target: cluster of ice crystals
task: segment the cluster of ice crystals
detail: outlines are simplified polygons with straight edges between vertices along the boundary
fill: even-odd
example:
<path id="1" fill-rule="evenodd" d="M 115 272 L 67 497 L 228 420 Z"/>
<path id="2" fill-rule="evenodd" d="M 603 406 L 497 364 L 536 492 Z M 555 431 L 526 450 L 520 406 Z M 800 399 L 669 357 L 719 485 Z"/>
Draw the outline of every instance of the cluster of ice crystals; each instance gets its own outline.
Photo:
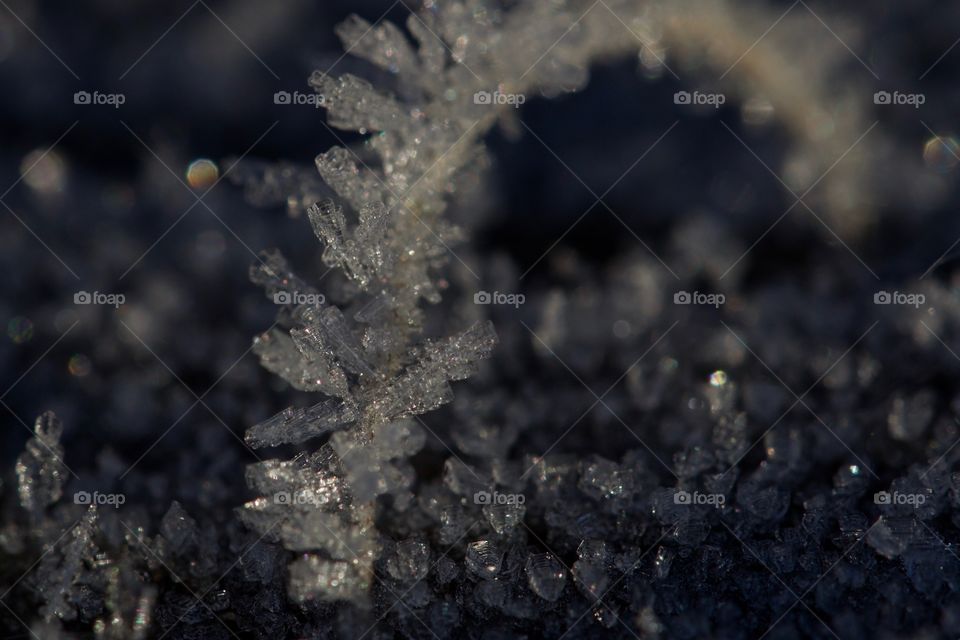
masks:
<path id="1" fill-rule="evenodd" d="M 458 452 L 444 461 L 440 478 L 419 479 L 410 458 L 425 449 L 426 435 L 414 419 L 454 401 L 454 382 L 473 376 L 498 342 L 492 323 L 475 310 L 435 319 L 430 310 L 450 290 L 446 272 L 464 231 L 443 219 L 448 202 L 487 163 L 482 138 L 495 124 L 516 131 L 513 105 L 482 100 L 483 94 L 555 95 L 583 88 L 593 61 L 638 52 L 648 73 L 663 72 L 665 55 L 672 51 L 693 69 L 708 63 L 726 70 L 754 40 L 739 11 L 725 2 L 695 2 L 701 18 L 679 3 L 612 0 L 597 5 L 585 0 L 504 4 L 468 0 L 428 3 L 404 27 L 352 17 L 336 29 L 347 51 L 383 71 L 378 85 L 354 74 L 314 73 L 309 80 L 333 127 L 369 136 L 358 146 L 332 148 L 316 156 L 316 176 L 288 167 L 262 170 L 268 186 L 242 179 L 263 200 L 285 200 L 292 212 L 305 213 L 323 248 L 322 263 L 337 271 L 321 292 L 296 275 L 279 253 L 266 253 L 251 275 L 281 307 L 275 327 L 256 339 L 254 349 L 264 366 L 299 390 L 324 394 L 318 403 L 284 410 L 247 431 L 246 443 L 259 448 L 328 439 L 313 452 L 250 466 L 247 483 L 261 496 L 243 506 L 241 518 L 255 531 L 299 554 L 289 567 L 289 590 L 295 601 L 345 600 L 364 609 L 371 585 L 394 613 L 397 631 L 414 636 L 420 615 L 453 626 L 466 615 L 484 616 L 495 610 L 519 621 L 536 618 L 536 604 L 571 597 L 589 603 L 594 622 L 611 629 L 626 609 L 626 601 L 600 603 L 607 590 L 621 582 L 640 589 L 630 578 L 656 528 L 664 532 L 645 570 L 659 581 L 677 580 L 678 566 L 695 554 L 711 555 L 706 543 L 719 520 L 735 509 L 745 520 L 743 535 L 782 521 L 791 505 L 791 491 L 776 484 L 807 471 L 800 447 L 811 446 L 793 426 L 762 439 L 768 454 L 760 471 L 743 479 L 737 465 L 751 449 L 757 420 L 773 421 L 788 402 L 780 388 L 754 379 L 733 381 L 728 374 L 747 357 L 744 349 L 719 330 L 705 340 L 700 360 L 715 374 L 680 388 L 686 374 L 670 354 L 645 362 L 612 360 L 626 370 L 629 409 L 664 418 L 657 437 L 676 454 L 670 467 L 651 450 L 627 452 L 619 459 L 554 455 L 521 461 L 509 456 L 520 437 L 537 451 L 551 448 L 535 432 L 566 429 L 577 406 L 561 393 L 525 388 L 501 408 L 472 396 L 451 411 L 461 423 L 448 429 Z M 642 260 L 631 260 L 591 294 L 568 297 L 558 290 L 535 302 L 535 358 L 559 358 L 577 370 L 598 370 L 609 355 L 596 347 L 595 319 L 612 317 L 633 336 L 651 334 L 668 312 L 667 275 Z M 819 147 L 830 145 L 796 114 L 807 110 L 825 118 L 819 83 L 806 101 L 765 67 L 730 88 L 739 94 L 767 94 L 798 138 L 797 163 L 811 170 L 824 162 Z M 714 282 L 742 250 L 721 225 L 702 221 L 677 230 L 674 259 Z M 896 399 L 889 420 L 890 434 L 905 440 L 928 427 L 927 398 Z M 645 592 L 643 608 L 634 608 L 637 626 L 656 635 L 664 628 Z M 526 548 L 529 520 L 548 529 L 547 553 Z M 682 504 L 680 492 L 708 491 L 727 506 Z M 838 528 L 850 540 L 868 530 L 864 519 L 846 518 Z M 823 509 L 812 503 L 803 521 L 815 529 L 828 527 Z M 456 548 L 464 569 L 438 549 L 435 568 L 426 568 L 434 546 Z M 454 582 L 472 591 L 474 598 L 453 600 L 444 592 Z M 777 566 L 791 565 L 792 555 L 779 548 L 770 552 Z M 843 491 L 855 491 L 856 479 L 839 479 Z M 704 238 L 723 238 L 703 256 Z M 432 571 L 440 590 L 434 593 L 424 584 Z M 860 114 L 849 108 L 843 124 L 854 125 Z M 676 487 L 663 486 L 663 471 L 677 479 Z M 690 413 L 675 410 L 675 390 Z M 835 373 L 824 386 L 845 384 Z M 565 631 L 546 621 L 550 636 Z"/>

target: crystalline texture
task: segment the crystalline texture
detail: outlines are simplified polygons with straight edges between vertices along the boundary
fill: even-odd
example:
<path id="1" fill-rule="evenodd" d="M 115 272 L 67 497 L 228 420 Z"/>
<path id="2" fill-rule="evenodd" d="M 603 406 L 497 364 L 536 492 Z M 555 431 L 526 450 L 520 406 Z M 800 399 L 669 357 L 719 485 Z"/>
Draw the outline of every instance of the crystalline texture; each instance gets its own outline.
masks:
<path id="1" fill-rule="evenodd" d="M 500 571 L 503 560 L 503 551 L 497 547 L 495 543 L 489 540 L 481 540 L 467 544 L 466 558 L 465 560 L 467 568 L 475 575 L 486 580 L 493 580 Z"/>
<path id="2" fill-rule="evenodd" d="M 345 375 L 329 354 L 314 347 L 307 334 L 309 329 L 292 329 L 289 335 L 275 329 L 255 339 L 252 351 L 260 358 L 262 366 L 285 380 L 297 389 L 305 391 L 317 391 L 344 398 L 348 393 Z"/>
<path id="3" fill-rule="evenodd" d="M 429 560 L 430 554 L 429 547 L 423 541 L 415 540 L 407 540 L 397 544 L 392 556 L 387 559 L 386 567 L 388 572 L 395 580 L 408 583 L 417 581 L 425 577 L 429 568 Z"/>
<path id="4" fill-rule="evenodd" d="M 527 580 L 531 590 L 541 598 L 550 602 L 556 601 L 560 596 L 566 584 L 566 570 L 560 562 L 550 553 L 530 554 L 526 562 L 525 569 Z"/>
<path id="5" fill-rule="evenodd" d="M 340 428 L 356 419 L 356 415 L 351 407 L 338 400 L 327 400 L 306 408 L 287 408 L 269 419 L 250 428 L 245 435 L 245 439 L 249 446 L 256 448 L 275 446 L 286 443 L 298 443 Z"/>
<path id="6" fill-rule="evenodd" d="M 359 224 L 352 234 L 348 232 L 346 220 L 342 208 L 329 199 L 312 206 L 307 213 L 316 234 L 326 247 L 323 253 L 323 262 L 329 266 L 343 268 L 363 289 L 367 289 L 375 278 L 383 276 L 393 260 L 387 258 L 386 250 L 381 241 L 385 233 L 390 214 L 381 202 L 373 202 L 362 205 L 359 214 Z"/>
<path id="7" fill-rule="evenodd" d="M 29 512 L 38 515 L 43 509 L 59 500 L 61 496 L 65 479 L 66 467 L 62 461 L 64 453 L 60 441 L 63 429 L 61 421 L 51 412 L 46 412 L 37 418 L 34 427 L 34 436 L 27 442 L 25 450 L 17 459 L 16 470 L 18 481 L 18 490 L 21 506 Z"/>

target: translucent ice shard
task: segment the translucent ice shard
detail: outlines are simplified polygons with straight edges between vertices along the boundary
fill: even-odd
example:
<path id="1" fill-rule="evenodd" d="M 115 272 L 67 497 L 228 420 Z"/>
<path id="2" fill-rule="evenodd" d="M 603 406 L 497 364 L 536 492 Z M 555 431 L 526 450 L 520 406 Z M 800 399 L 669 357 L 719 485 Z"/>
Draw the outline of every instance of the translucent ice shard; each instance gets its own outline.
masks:
<path id="1" fill-rule="evenodd" d="M 495 578 L 500 571 L 503 560 L 503 551 L 492 541 L 486 539 L 468 543 L 465 562 L 468 569 L 475 575 L 488 580 Z"/>
<path id="2" fill-rule="evenodd" d="M 193 543 L 198 534 L 197 523 L 183 508 L 178 501 L 174 501 L 161 521 L 160 532 L 164 539 L 175 549 L 183 548 Z"/>
<path id="3" fill-rule="evenodd" d="M 346 377 L 329 353 L 316 348 L 309 333 L 309 328 L 291 330 L 289 335 L 277 329 L 273 329 L 255 339 L 252 351 L 260 358 L 262 366 L 285 380 L 297 389 L 305 391 L 318 391 L 341 398 L 348 394 Z"/>
<path id="4" fill-rule="evenodd" d="M 526 562 L 525 570 L 529 587 L 532 591 L 545 600 L 553 602 L 559 598 L 566 584 L 566 570 L 560 562 L 550 553 L 530 554 Z"/>
<path id="5" fill-rule="evenodd" d="M 361 17 L 353 15 L 337 26 L 336 33 L 342 42 L 345 50 L 351 51 L 355 55 L 393 73 L 417 74 L 420 69 L 416 54 L 399 28 L 387 21 L 372 25 Z"/>
<path id="6" fill-rule="evenodd" d="M 522 521 L 526 511 L 526 508 L 524 504 L 515 500 L 508 500 L 504 503 L 492 504 L 487 504 L 483 506 L 482 511 L 488 522 L 497 534 L 502 535 L 508 533 L 518 526 Z"/>
<path id="7" fill-rule="evenodd" d="M 370 584 L 370 577 L 357 569 L 354 563 L 348 561 L 328 560 L 309 553 L 297 559 L 289 566 L 289 592 L 294 599 L 300 602 L 314 599 L 329 600 L 344 600 L 364 603 Z"/>
<path id="8" fill-rule="evenodd" d="M 293 294 L 317 294 L 316 290 L 307 284 L 292 271 L 283 255 L 278 251 L 265 251 L 260 254 L 260 261 L 249 268 L 251 281 L 263 287 L 267 296 L 275 301 L 282 303 L 286 300 L 293 301 Z"/>
<path id="9" fill-rule="evenodd" d="M 387 559 L 386 568 L 391 577 L 401 582 L 410 583 L 421 579 L 426 576 L 429 566 L 430 551 L 427 544 L 420 540 L 407 540 L 397 543 L 392 555 Z"/>
<path id="10" fill-rule="evenodd" d="M 352 233 L 347 230 L 347 224 L 342 208 L 329 199 L 312 206 L 308 212 L 310 221 L 318 238 L 325 244 L 323 259 L 328 266 L 341 268 L 364 289 L 368 288 L 375 278 L 381 277 L 392 262 L 392 255 L 388 255 L 388 249 L 383 241 L 390 214 L 384 205 L 378 201 L 362 204 L 359 213 L 359 224 Z"/>
<path id="11" fill-rule="evenodd" d="M 244 437 L 249 446 L 256 448 L 275 446 L 288 443 L 299 443 L 342 427 L 356 419 L 356 415 L 350 406 L 338 400 L 327 400 L 305 408 L 290 407 L 249 429 Z"/>
<path id="12" fill-rule="evenodd" d="M 355 156 L 349 150 L 339 147 L 335 147 L 316 157 L 315 163 L 322 178 L 355 212 L 372 202 L 388 202 L 389 192 L 386 191 L 381 179 L 365 168 L 361 169 L 357 164 Z"/>
<path id="13" fill-rule="evenodd" d="M 609 583 L 609 575 L 607 571 L 604 567 L 589 560 L 581 559 L 574 563 L 572 570 L 575 580 L 575 582 L 582 593 L 589 598 L 595 600 L 603 596 Z"/>
<path id="14" fill-rule="evenodd" d="M 340 309 L 331 306 L 322 309 L 315 307 L 301 309 L 298 318 L 304 325 L 305 337 L 309 339 L 315 348 L 324 350 L 345 369 L 357 375 L 372 375 L 372 369 L 363 356 L 363 348 L 352 331 Z"/>
<path id="15" fill-rule="evenodd" d="M 316 71 L 310 78 L 310 84 L 322 97 L 322 103 L 327 110 L 331 126 L 347 130 L 381 131 L 396 127 L 406 116 L 398 101 L 375 90 L 369 82 L 350 74 L 345 74 L 337 78 Z"/>
<path id="16" fill-rule="evenodd" d="M 16 470 L 20 503 L 22 507 L 33 514 L 39 514 L 45 508 L 61 498 L 67 469 L 62 461 L 64 452 L 60 442 L 63 429 L 62 424 L 55 414 L 48 411 L 38 417 L 34 426 L 34 435 L 27 443 L 24 451 L 17 459 Z"/>
<path id="17" fill-rule="evenodd" d="M 97 532 L 97 506 L 90 505 L 80 520 L 64 538 L 61 550 L 57 550 L 42 557 L 38 570 L 39 584 L 38 589 L 47 604 L 40 610 L 46 620 L 57 618 L 67 621 L 77 619 L 77 609 L 72 603 L 75 593 L 75 585 L 82 581 L 85 565 L 93 563 L 96 547 L 93 540 Z"/>

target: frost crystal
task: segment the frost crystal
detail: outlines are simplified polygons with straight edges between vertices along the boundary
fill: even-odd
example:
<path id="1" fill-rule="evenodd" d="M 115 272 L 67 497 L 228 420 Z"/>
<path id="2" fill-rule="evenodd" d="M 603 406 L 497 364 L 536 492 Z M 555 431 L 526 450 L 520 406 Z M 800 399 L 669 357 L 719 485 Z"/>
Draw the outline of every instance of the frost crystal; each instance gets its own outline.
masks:
<path id="1" fill-rule="evenodd" d="M 60 443 L 63 427 L 59 419 L 51 412 L 46 412 L 36 419 L 33 437 L 27 442 L 26 449 L 17 459 L 16 469 L 20 502 L 23 508 L 35 516 L 39 515 L 43 509 L 61 498 L 65 478 L 66 468 L 62 460 L 64 452 Z"/>
<path id="2" fill-rule="evenodd" d="M 566 571 L 562 564 L 550 553 L 543 554 L 530 554 L 526 562 L 525 570 L 530 588 L 540 597 L 551 602 L 556 601 L 560 596 L 566 584 Z"/>
<path id="3" fill-rule="evenodd" d="M 304 213 L 323 248 L 322 263 L 335 271 L 318 289 L 299 277 L 278 252 L 265 253 L 250 275 L 280 307 L 275 326 L 256 339 L 253 347 L 263 366 L 299 390 L 324 396 L 307 406 L 288 408 L 247 430 L 250 447 L 309 446 L 289 461 L 269 460 L 248 467 L 247 482 L 259 496 L 240 509 L 244 523 L 298 556 L 289 567 L 289 591 L 295 600 L 346 600 L 365 609 L 371 585 L 410 584 L 407 594 L 383 594 L 406 625 L 409 606 L 436 620 L 459 620 L 461 601 L 435 601 L 422 583 L 433 543 L 454 547 L 478 526 L 483 537 L 466 545 L 464 563 L 477 597 L 466 605 L 531 618 L 537 614 L 534 596 L 513 597 L 513 579 L 524 570 L 533 594 L 551 603 L 562 595 L 568 573 L 554 555 L 515 554 L 509 540 L 522 539 L 527 516 L 564 531 L 560 542 L 568 547 L 582 540 L 571 574 L 582 597 L 593 604 L 613 582 L 614 570 L 626 575 L 639 560 L 637 550 L 608 548 L 602 541 L 617 532 L 640 541 L 649 525 L 634 520 L 632 513 L 652 514 L 666 537 L 653 564 L 659 580 L 674 577 L 678 545 L 690 552 L 707 539 L 718 510 L 677 503 L 677 489 L 656 489 L 656 477 L 635 453 L 618 462 L 597 456 L 580 462 L 555 458 L 532 460 L 532 483 L 542 506 L 535 514 L 522 500 L 492 501 L 500 489 L 524 495 L 527 473 L 507 455 L 522 430 L 550 411 L 529 397 L 480 419 L 474 400 L 451 410 L 465 425 L 450 430 L 453 443 L 470 461 L 447 457 L 436 482 L 422 487 L 409 458 L 427 448 L 424 458 L 433 459 L 420 416 L 455 400 L 454 383 L 474 375 L 498 342 L 492 323 L 475 311 L 439 318 L 430 305 L 458 308 L 440 295 L 462 288 L 456 277 L 472 270 L 454 252 L 465 232 L 444 216 L 447 207 L 488 163 L 482 138 L 498 123 L 509 133 L 517 128 L 513 104 L 529 95 L 551 96 L 583 88 L 593 60 L 640 52 L 641 63 L 650 73 L 663 71 L 665 50 L 693 69 L 709 64 L 726 71 L 755 40 L 749 13 L 723 2 L 671 3 L 612 0 L 597 7 L 581 1 L 495 5 L 473 0 L 429 3 L 402 28 L 352 17 L 336 29 L 346 51 L 376 67 L 377 84 L 354 74 L 314 73 L 309 80 L 332 127 L 367 136 L 360 145 L 328 149 L 315 158 L 316 176 L 293 167 L 248 170 L 240 179 L 262 200 L 285 200 L 293 213 Z M 702 406 L 698 419 L 710 420 L 697 445 L 676 455 L 674 467 L 683 488 L 701 478 L 706 489 L 722 495 L 761 526 L 780 520 L 790 505 L 790 494 L 762 478 L 739 484 L 737 464 L 750 449 L 753 435 L 743 404 L 753 413 L 777 413 L 779 398 L 764 391 L 742 404 L 739 388 L 719 368 L 713 384 L 688 406 Z M 767 55 L 783 57 L 726 86 L 743 97 L 767 96 L 784 114 L 798 141 L 789 161 L 805 169 L 795 182 L 816 176 L 849 150 L 809 123 L 829 120 L 821 104 L 828 92 L 818 81 L 801 95 L 786 87 L 802 85 L 799 74 L 779 77 L 796 45 Z M 545 301 L 544 340 L 575 368 L 597 366 L 605 354 L 590 348 L 584 329 L 598 314 L 594 299 L 569 301 L 560 293 Z M 628 384 L 638 407 L 655 417 L 675 382 L 676 361 L 629 371 Z M 678 258 L 709 277 L 719 277 L 728 256 L 697 250 L 718 229 L 694 224 L 676 238 Z M 645 268 L 633 267 L 610 298 L 627 300 L 660 298 L 664 285 Z M 607 628 L 615 626 L 620 604 L 594 608 L 594 619 Z M 457 580 L 456 565 L 440 557 L 436 573 L 440 585 Z M 801 463 L 794 448 L 771 445 L 795 454 L 770 460 L 772 465 L 793 470 Z M 634 319 L 637 328 L 651 329 L 663 309 L 656 307 Z M 380 523 L 395 524 L 403 543 L 382 537 Z M 852 105 L 838 126 L 854 124 L 862 115 Z M 648 606 L 641 626 L 657 630 L 659 622 Z M 616 317 L 634 313 L 633 304 L 617 302 Z M 911 425 L 920 422 L 913 404 L 906 411 Z M 462 264 L 455 277 L 448 273 L 452 257 Z M 270 185 L 255 187 L 252 174 L 261 174 Z M 678 421 L 664 431 L 683 432 L 689 426 Z M 891 416 L 891 429 L 905 433 L 900 420 Z M 436 538 L 424 537 L 427 519 Z M 706 29 L 717 42 L 701 42 Z"/>

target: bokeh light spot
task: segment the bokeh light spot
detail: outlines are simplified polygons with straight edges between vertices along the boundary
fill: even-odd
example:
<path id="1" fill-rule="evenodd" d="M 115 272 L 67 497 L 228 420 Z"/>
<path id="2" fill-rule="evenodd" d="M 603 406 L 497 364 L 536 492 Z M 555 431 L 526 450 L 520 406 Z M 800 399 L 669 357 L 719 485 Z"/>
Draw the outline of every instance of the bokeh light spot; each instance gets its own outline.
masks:
<path id="1" fill-rule="evenodd" d="M 205 158 L 201 158 L 190 163 L 187 170 L 187 181 L 191 188 L 198 189 L 206 189 L 212 187 L 219 177 L 219 169 L 216 163 L 211 160 Z"/>

